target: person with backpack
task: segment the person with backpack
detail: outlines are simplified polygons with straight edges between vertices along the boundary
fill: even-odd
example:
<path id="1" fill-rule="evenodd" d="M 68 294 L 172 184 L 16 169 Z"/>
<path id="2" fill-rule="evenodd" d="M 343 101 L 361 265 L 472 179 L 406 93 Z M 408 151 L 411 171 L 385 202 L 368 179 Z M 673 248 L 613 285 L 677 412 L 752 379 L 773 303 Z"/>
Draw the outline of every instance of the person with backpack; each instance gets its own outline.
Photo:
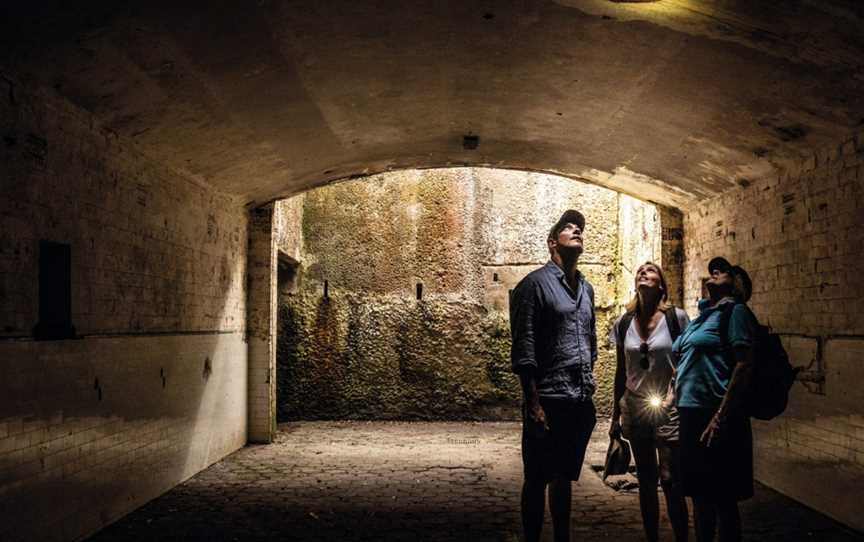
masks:
<path id="1" fill-rule="evenodd" d="M 672 355 L 672 344 L 689 322 L 686 312 L 668 303 L 668 288 L 661 267 L 653 262 L 646 262 L 637 269 L 635 280 L 636 293 L 628 305 L 626 313 L 617 320 L 610 330 L 609 339 L 616 346 L 617 365 L 615 374 L 610 437 L 614 439 L 621 435 L 630 442 L 636 463 L 642 521 L 647 539 L 652 542 L 658 541 L 659 505 L 657 492 L 658 478 L 662 487 L 676 542 L 687 541 L 688 525 L 688 512 L 680 483 L 678 439 L 678 415 L 672 403 L 671 386 L 675 365 Z"/>
<path id="2" fill-rule="evenodd" d="M 696 536 L 699 542 L 712 541 L 718 527 L 721 542 L 741 541 L 742 533 L 738 502 L 753 496 L 752 434 L 747 405 L 752 379 L 758 323 L 746 304 L 752 294 L 752 282 L 743 267 L 731 265 L 725 258 L 715 257 L 708 264 L 709 278 L 706 283 L 708 298 L 699 302 L 699 313 L 672 346 L 679 359 L 675 381 L 675 399 L 680 419 L 680 439 L 682 478 L 685 494 L 693 499 Z"/>

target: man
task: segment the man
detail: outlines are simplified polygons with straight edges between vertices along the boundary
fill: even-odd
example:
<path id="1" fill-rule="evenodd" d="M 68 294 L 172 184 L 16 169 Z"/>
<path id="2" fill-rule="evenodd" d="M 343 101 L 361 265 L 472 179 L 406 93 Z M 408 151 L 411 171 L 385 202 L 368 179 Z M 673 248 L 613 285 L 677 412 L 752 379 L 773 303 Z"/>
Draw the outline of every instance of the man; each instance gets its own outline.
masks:
<path id="1" fill-rule="evenodd" d="M 570 528 L 571 480 L 578 480 L 588 441 L 596 421 L 592 398 L 595 387 L 593 367 L 597 357 L 593 288 L 577 269 L 578 260 L 583 251 L 584 216 L 576 210 L 567 210 L 549 232 L 547 243 L 551 258 L 545 266 L 527 275 L 515 288 L 511 300 L 512 369 L 519 375 L 524 397 L 522 445 L 524 476 L 521 507 L 525 541 L 539 541 L 543 522 L 547 485 L 555 541 L 568 541 Z"/>

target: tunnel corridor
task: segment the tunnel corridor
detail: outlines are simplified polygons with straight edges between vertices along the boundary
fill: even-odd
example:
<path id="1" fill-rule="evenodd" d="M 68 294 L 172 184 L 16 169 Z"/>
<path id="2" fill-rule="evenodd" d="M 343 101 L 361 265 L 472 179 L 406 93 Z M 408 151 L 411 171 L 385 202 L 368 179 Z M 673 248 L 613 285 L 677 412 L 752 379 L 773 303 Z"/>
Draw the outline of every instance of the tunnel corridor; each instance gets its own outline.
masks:
<path id="1" fill-rule="evenodd" d="M 500 313 L 509 288 L 540 256 L 514 250 L 544 235 L 564 202 L 543 200 L 532 176 L 556 175 L 563 186 L 613 191 L 620 219 L 622 201 L 658 210 L 649 251 L 638 234 L 619 236 L 617 256 L 590 262 L 595 283 L 617 283 L 615 265 L 656 251 L 675 271 L 680 306 L 695 311 L 708 261 L 719 254 L 747 269 L 753 280 L 752 311 L 780 336 L 795 365 L 803 366 L 783 417 L 754 424 L 756 477 L 770 496 L 744 513 L 795 540 L 811 523 L 772 522 L 795 501 L 860 534 L 864 526 L 857 499 L 864 477 L 864 321 L 859 265 L 864 243 L 864 8 L 857 0 L 661 0 L 649 1 L 573 0 L 382 2 L 267 0 L 86 2 L 5 2 L 0 10 L 0 540 L 69 542 L 93 536 L 151 501 L 156 510 L 195 489 L 217 492 L 234 478 L 263 488 L 284 475 L 290 489 L 292 468 L 310 472 L 322 466 L 292 449 L 292 438 L 324 439 L 331 426 L 310 424 L 279 429 L 278 360 L 280 296 L 301 297 L 306 283 L 334 309 L 347 307 L 346 280 L 399 279 L 391 292 L 424 326 L 448 321 L 423 312 L 443 297 L 469 292 L 478 316 Z M 409 276 L 373 257 L 351 268 L 329 259 L 327 230 L 284 229 L 286 217 L 298 213 L 370 223 L 387 214 L 403 188 L 381 188 L 377 174 L 435 175 L 449 167 L 474 174 L 419 195 L 403 218 L 411 236 L 397 237 L 430 265 Z M 446 387 L 485 419 L 504 419 L 515 409 L 502 366 L 505 320 L 443 345 L 473 344 L 473 387 Z M 496 169 L 523 178 L 506 190 L 464 193 L 459 201 L 496 206 L 495 192 L 523 211 L 518 220 L 481 221 L 434 206 Z M 482 492 L 506 494 L 470 512 L 492 511 L 493 531 L 506 538 L 514 509 L 509 482 L 488 478 Z M 435 375 L 410 343 L 403 345 L 400 377 L 416 383 Z M 442 398 L 417 392 L 386 417 L 417 420 L 427 404 L 446 405 Z M 511 466 L 509 435 L 480 441 L 484 451 Z M 491 234 L 465 238 L 463 229 L 489 223 L 519 242 L 499 246 Z M 297 529 L 319 524 L 300 504 L 316 494 L 288 491 L 305 515 L 290 515 Z M 436 255 L 421 234 L 435 227 L 447 242 Z M 354 183 L 355 193 L 328 200 L 312 195 Z M 471 238 L 486 252 L 472 261 L 457 240 Z M 463 481 L 459 470 L 425 479 L 426 484 Z M 257 455 L 272 459 L 273 474 L 252 472 Z M 358 360 L 331 355 L 334 372 Z M 334 398 L 332 417 L 353 417 Z M 397 435 L 409 439 L 417 425 L 399 425 Z M 588 479 L 584 499 L 601 498 Z M 579 198 L 589 215 L 603 206 Z M 339 346 L 337 333 L 314 344 Z M 630 506 L 627 495 L 600 502 Z M 339 466 L 328 464 L 338 494 Z M 614 295 L 598 305 L 612 315 Z M 333 431 L 363 431 L 362 421 Z M 363 524 L 361 507 L 350 521 Z M 405 490 L 411 504 L 422 494 Z"/>

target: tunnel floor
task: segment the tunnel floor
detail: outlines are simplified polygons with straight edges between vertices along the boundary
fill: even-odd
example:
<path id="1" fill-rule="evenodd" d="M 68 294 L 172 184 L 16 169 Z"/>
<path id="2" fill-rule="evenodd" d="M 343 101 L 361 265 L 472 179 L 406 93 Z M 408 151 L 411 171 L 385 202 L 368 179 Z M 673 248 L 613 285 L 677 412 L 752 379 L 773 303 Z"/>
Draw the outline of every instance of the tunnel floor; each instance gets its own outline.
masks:
<path id="1" fill-rule="evenodd" d="M 518 423 L 301 422 L 281 425 L 275 444 L 250 446 L 238 451 L 89 539 L 93 542 L 173 540 L 244 541 L 248 540 L 341 541 L 377 540 L 418 542 L 427 540 L 520 541 L 519 502 L 521 467 Z M 589 465 L 601 464 L 606 445 L 605 428 L 597 426 L 580 481 L 574 485 L 572 540 L 643 540 L 635 489 L 615 490 L 605 485 Z M 756 497 L 742 505 L 746 541 L 831 541 L 864 540 L 837 523 L 765 487 L 757 486 Z M 664 513 L 661 540 L 673 540 Z M 543 540 L 552 540 L 548 516 Z"/>

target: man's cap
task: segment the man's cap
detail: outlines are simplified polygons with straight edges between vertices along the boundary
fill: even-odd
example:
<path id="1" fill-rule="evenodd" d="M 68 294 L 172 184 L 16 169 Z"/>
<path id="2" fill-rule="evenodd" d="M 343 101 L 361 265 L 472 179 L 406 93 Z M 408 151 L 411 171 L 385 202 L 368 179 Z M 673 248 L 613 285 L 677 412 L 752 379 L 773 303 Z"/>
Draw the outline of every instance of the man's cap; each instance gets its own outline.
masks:
<path id="1" fill-rule="evenodd" d="M 554 239 L 563 227 L 568 223 L 576 224 L 580 229 L 584 231 L 585 225 L 585 218 L 578 210 L 569 209 L 564 212 L 560 218 L 550 230 L 549 235 L 549 239 Z"/>
<path id="2" fill-rule="evenodd" d="M 708 270 L 709 274 L 715 270 L 719 270 L 730 274 L 734 277 L 739 280 L 742 289 L 743 301 L 747 302 L 750 298 L 752 294 L 752 281 L 745 269 L 738 265 L 731 265 L 729 261 L 722 257 L 716 257 L 711 259 L 708 265 Z"/>

